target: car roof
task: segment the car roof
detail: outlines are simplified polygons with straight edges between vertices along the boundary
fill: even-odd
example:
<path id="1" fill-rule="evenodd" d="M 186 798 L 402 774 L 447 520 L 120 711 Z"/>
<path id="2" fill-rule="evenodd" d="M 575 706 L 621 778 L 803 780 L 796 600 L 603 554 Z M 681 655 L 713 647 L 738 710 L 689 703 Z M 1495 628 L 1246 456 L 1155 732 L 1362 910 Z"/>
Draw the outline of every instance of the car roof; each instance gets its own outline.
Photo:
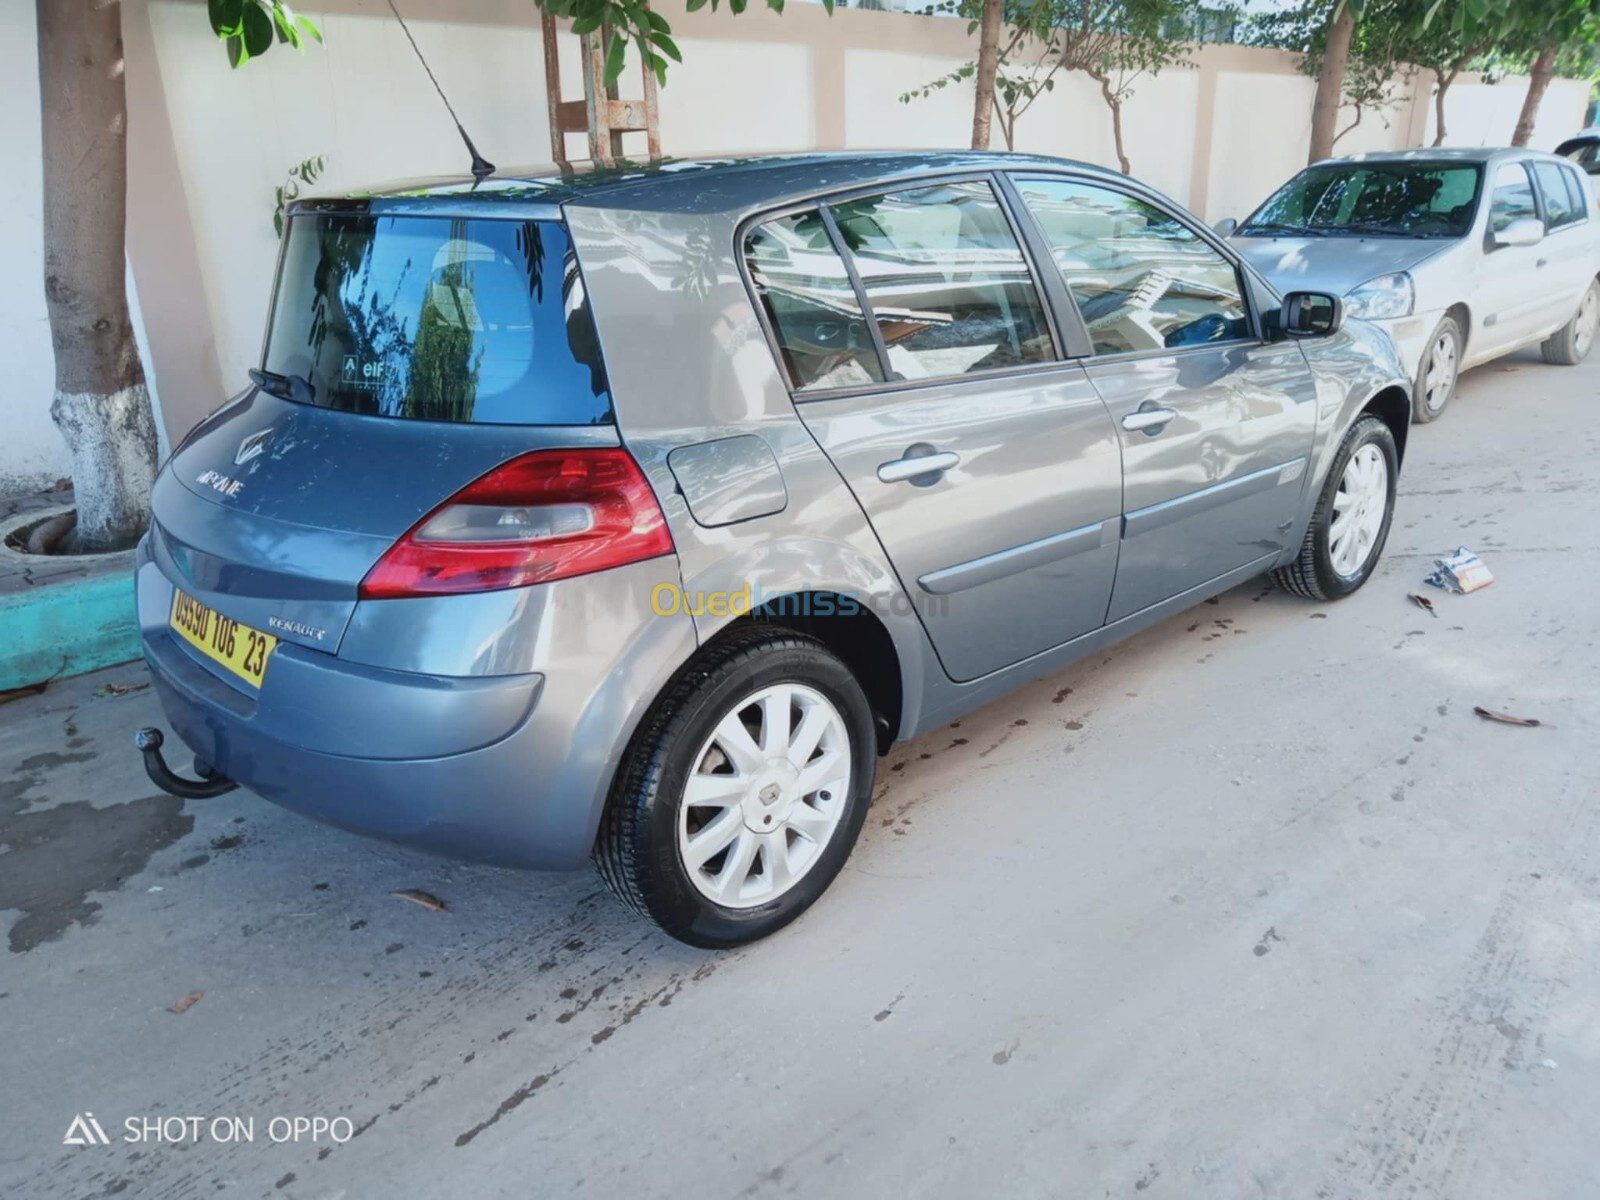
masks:
<path id="1" fill-rule="evenodd" d="M 910 151 L 826 152 L 717 158 L 672 159 L 610 166 L 576 163 L 499 171 L 478 185 L 469 175 L 401 181 L 362 192 L 319 196 L 295 203 L 294 209 L 342 207 L 349 204 L 384 213 L 464 208 L 488 214 L 513 206 L 551 209 L 570 204 L 607 208 L 686 213 L 723 213 L 769 207 L 822 192 L 901 182 L 936 174 L 1004 169 L 1070 170 L 1127 182 L 1124 176 L 1090 164 L 1054 157 L 997 152 L 916 150 Z"/>
<path id="2" fill-rule="evenodd" d="M 1552 157 L 1544 152 L 1527 148 L 1507 147 L 1431 147 L 1425 148 L 1390 151 L 1377 151 L 1321 160 L 1313 166 L 1367 162 L 1454 163 L 1486 163 L 1505 158 L 1538 157 Z"/>

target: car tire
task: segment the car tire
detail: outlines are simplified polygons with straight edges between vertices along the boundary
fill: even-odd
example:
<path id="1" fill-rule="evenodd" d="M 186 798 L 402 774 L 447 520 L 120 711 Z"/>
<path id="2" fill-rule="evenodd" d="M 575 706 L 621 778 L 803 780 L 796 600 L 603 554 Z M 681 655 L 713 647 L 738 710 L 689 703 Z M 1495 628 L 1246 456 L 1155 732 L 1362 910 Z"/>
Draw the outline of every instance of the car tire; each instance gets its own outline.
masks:
<path id="1" fill-rule="evenodd" d="M 1273 571 L 1273 579 L 1288 591 L 1311 600 L 1332 600 L 1351 594 L 1364 584 L 1378 563 L 1392 522 L 1398 472 L 1398 456 L 1392 430 L 1379 418 L 1369 415 L 1357 419 L 1345 436 L 1334 458 L 1296 561 Z M 1342 513 L 1351 513 L 1345 524 L 1338 521 Z M 1370 507 L 1381 499 L 1381 514 Z"/>
<path id="2" fill-rule="evenodd" d="M 665 689 L 630 742 L 608 797 L 593 856 L 600 875 L 620 901 L 680 941 L 706 949 L 731 947 L 755 941 L 785 926 L 813 904 L 837 875 L 857 839 L 870 799 L 876 768 L 876 743 L 872 709 L 859 683 L 844 664 L 816 639 L 783 629 L 754 624 L 723 636 L 706 647 Z"/>
<path id="3" fill-rule="evenodd" d="M 1453 397 L 1458 380 L 1464 340 L 1459 325 L 1453 317 L 1444 316 L 1425 345 L 1413 390 L 1413 418 L 1416 423 L 1427 423 L 1439 417 Z"/>
<path id="4" fill-rule="evenodd" d="M 1562 329 L 1540 344 L 1541 354 L 1545 362 L 1558 365 L 1576 365 L 1584 361 L 1591 349 L 1600 320 L 1600 281 L 1591 281 L 1574 315 Z"/>

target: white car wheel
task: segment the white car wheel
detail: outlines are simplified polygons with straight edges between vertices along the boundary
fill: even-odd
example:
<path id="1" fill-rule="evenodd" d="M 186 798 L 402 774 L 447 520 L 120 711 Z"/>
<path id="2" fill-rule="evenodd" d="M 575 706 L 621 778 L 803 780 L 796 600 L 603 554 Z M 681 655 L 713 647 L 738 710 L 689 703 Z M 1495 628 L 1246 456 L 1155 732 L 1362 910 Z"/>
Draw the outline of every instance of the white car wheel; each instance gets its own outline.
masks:
<path id="1" fill-rule="evenodd" d="M 1452 398 L 1458 382 L 1462 352 L 1462 336 L 1455 318 L 1447 316 L 1440 321 L 1424 349 L 1414 387 L 1413 416 L 1416 423 L 1428 423 L 1440 415 Z"/>
<path id="2" fill-rule="evenodd" d="M 704 897 L 726 908 L 743 909 L 766 904 L 786 894 L 816 864 L 838 827 L 852 778 L 852 753 L 843 717 L 828 699 L 810 687 L 786 683 L 764 688 L 732 704 L 697 754 L 695 770 L 688 777 L 678 815 L 678 849 L 690 880 Z"/>

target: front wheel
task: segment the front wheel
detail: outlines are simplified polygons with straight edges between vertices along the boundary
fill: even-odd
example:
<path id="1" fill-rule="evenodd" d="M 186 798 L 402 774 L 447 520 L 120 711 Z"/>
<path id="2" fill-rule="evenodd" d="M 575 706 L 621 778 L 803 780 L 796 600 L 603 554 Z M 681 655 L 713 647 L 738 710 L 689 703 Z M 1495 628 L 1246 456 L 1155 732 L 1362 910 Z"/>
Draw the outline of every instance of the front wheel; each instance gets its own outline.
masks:
<path id="1" fill-rule="evenodd" d="M 608 800 L 594 855 L 600 875 L 620 900 L 682 942 L 710 948 L 735 946 L 763 938 L 796 918 L 826 890 L 850 853 L 865 817 L 875 774 L 875 736 L 871 708 L 859 684 L 840 660 L 815 638 L 753 625 L 712 643 L 669 686 L 630 744 Z"/>
<path id="2" fill-rule="evenodd" d="M 1541 344 L 1541 353 L 1545 362 L 1558 365 L 1577 365 L 1585 359 L 1593 343 L 1597 329 L 1600 325 L 1600 281 L 1591 281 L 1573 317 L 1562 329 Z"/>
<path id="3" fill-rule="evenodd" d="M 1296 561 L 1273 572 L 1274 579 L 1287 590 L 1314 600 L 1336 599 L 1352 593 L 1367 581 L 1379 560 L 1392 520 L 1399 460 L 1392 432 L 1382 420 L 1370 415 L 1359 418 L 1347 433 L 1336 454 Z"/>
<path id="4" fill-rule="evenodd" d="M 1447 316 L 1441 319 L 1424 351 L 1413 390 L 1413 418 L 1418 424 L 1430 422 L 1439 416 L 1452 398 L 1458 381 L 1463 339 L 1459 326 L 1454 318 Z"/>

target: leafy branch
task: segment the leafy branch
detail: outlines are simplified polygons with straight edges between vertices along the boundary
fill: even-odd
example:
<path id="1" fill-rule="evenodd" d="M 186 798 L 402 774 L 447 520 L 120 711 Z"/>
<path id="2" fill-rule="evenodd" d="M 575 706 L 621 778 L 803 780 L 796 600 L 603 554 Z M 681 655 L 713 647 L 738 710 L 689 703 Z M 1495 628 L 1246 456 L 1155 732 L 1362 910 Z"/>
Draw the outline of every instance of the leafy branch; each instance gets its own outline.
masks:
<path id="1" fill-rule="evenodd" d="M 282 239 L 287 206 L 300 196 L 302 184 L 306 186 L 312 185 L 325 168 L 325 155 L 316 155 L 289 169 L 285 183 L 275 189 L 275 205 L 273 220 L 276 235 Z"/>
<path id="2" fill-rule="evenodd" d="M 267 52 L 275 42 L 290 45 L 302 53 L 307 37 L 320 44 L 323 40 L 321 32 L 311 19 L 296 13 L 283 0 L 208 0 L 208 14 L 213 33 L 226 44 L 230 66 L 237 68 Z"/>

